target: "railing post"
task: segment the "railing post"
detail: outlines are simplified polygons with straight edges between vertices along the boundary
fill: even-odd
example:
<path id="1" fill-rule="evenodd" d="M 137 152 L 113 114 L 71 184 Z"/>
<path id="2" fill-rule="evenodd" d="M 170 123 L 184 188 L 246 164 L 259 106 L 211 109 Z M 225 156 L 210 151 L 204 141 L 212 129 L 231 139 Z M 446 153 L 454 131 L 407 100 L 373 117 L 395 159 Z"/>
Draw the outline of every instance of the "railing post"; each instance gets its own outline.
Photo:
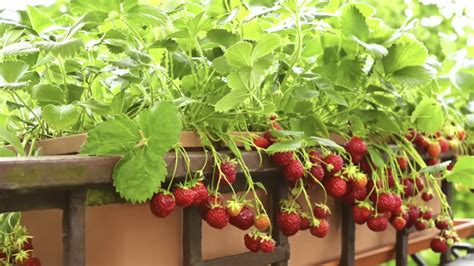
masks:
<path id="1" fill-rule="evenodd" d="M 85 266 L 85 208 L 86 192 L 83 188 L 79 190 L 74 190 L 66 193 L 65 205 L 63 208 L 63 254 L 64 266 Z"/>
<path id="2" fill-rule="evenodd" d="M 409 235 L 406 229 L 399 231 L 397 231 L 396 238 L 396 265 L 399 266 L 407 266 L 408 254 L 408 241 Z"/>
<path id="3" fill-rule="evenodd" d="M 198 206 L 194 206 L 183 209 L 183 265 L 188 266 L 195 265 L 202 262 L 202 219 L 201 219 Z"/>
<path id="4" fill-rule="evenodd" d="M 340 266 L 350 266 L 354 265 L 355 257 L 355 223 L 353 219 L 351 206 L 348 205 L 341 202 L 342 207 L 341 210 L 342 229 L 341 238 L 341 247 Z"/>

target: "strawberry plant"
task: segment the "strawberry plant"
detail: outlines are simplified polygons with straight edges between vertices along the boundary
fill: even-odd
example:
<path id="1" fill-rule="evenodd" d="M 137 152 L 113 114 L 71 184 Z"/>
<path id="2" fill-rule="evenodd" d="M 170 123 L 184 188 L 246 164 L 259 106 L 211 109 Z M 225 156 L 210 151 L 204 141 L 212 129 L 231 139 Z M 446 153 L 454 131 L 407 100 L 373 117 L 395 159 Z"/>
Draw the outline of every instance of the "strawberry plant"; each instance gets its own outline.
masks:
<path id="1" fill-rule="evenodd" d="M 433 246 L 436 251 L 456 240 L 449 217 L 451 210 L 437 180 L 444 178 L 468 188 L 474 188 L 473 157 L 469 157 L 471 136 L 466 130 L 472 127 L 472 115 L 466 106 L 471 99 L 472 72 L 467 59 L 453 67 L 453 59 L 418 31 L 411 19 L 402 24 L 382 15 L 393 4 L 382 1 L 356 2 L 282 0 L 264 8 L 238 1 L 211 1 L 205 5 L 196 0 L 179 3 L 174 1 L 100 0 L 71 0 L 59 10 L 60 3 L 48 8 L 31 6 L 21 13 L 21 20 L 1 19 L 0 27 L 0 138 L 17 152 L 1 147 L 1 156 L 33 156 L 41 153 L 35 144 L 39 140 L 87 132 L 87 140 L 80 153 L 88 155 L 118 155 L 122 157 L 114 171 L 114 187 L 120 196 L 133 203 L 149 202 L 151 212 L 160 219 L 170 215 L 176 207 L 198 206 L 202 217 L 210 226 L 221 229 L 229 224 L 243 230 L 251 230 L 244 236 L 244 244 L 252 252 L 272 252 L 276 243 L 270 238 L 273 228 L 258 190 L 266 192 L 265 185 L 254 181 L 241 153 L 245 149 L 270 156 L 290 191 L 288 198 L 282 201 L 277 223 L 284 234 L 290 236 L 307 229 L 315 237 L 325 237 L 330 231 L 328 197 L 339 198 L 352 207 L 354 220 L 374 231 L 385 231 L 390 222 L 398 231 L 413 226 L 421 231 L 435 223 L 422 205 L 436 197 L 441 201 L 441 216 L 447 220 Z M 183 158 L 188 170 L 191 164 L 185 148 L 179 142 L 180 131 L 192 131 L 198 134 L 213 170 L 212 175 L 204 176 L 203 170 L 187 173 L 183 180 L 174 180 L 174 173 L 168 173 L 163 156 L 171 150 Z M 455 162 L 440 162 L 442 155 L 452 151 L 460 155 Z M 225 203 L 219 192 L 226 186 L 232 191 L 232 199 Z M 246 181 L 246 191 L 237 195 L 233 184 L 238 181 Z M 313 198 L 315 188 L 321 189 L 324 196 L 320 203 Z M 432 63 L 432 57 L 439 58 L 441 66 Z M 167 186 L 163 187 L 166 176 L 172 177 Z"/>

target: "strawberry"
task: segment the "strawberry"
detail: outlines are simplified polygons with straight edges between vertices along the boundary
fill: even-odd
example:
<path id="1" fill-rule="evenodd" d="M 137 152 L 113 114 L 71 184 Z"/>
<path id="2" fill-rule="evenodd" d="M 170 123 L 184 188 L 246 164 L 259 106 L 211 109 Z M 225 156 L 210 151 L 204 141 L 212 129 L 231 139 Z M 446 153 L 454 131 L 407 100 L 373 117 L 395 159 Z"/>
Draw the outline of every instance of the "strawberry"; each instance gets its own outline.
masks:
<path id="1" fill-rule="evenodd" d="M 318 164 L 322 162 L 323 161 L 323 157 L 319 151 L 315 150 L 312 150 L 308 152 L 309 157 L 310 161 L 314 164 Z"/>
<path id="2" fill-rule="evenodd" d="M 19 265 L 20 266 L 41 266 L 41 262 L 38 258 L 30 256 L 31 257 L 29 257 L 21 262 Z"/>
<path id="3" fill-rule="evenodd" d="M 260 214 L 256 216 L 254 221 L 254 225 L 258 230 L 263 231 L 267 230 L 270 226 L 270 220 L 267 214 Z"/>
<path id="4" fill-rule="evenodd" d="M 392 194 L 384 192 L 383 191 L 380 195 L 379 193 L 376 203 L 377 211 L 380 212 L 392 211 L 394 205 L 393 198 Z"/>
<path id="5" fill-rule="evenodd" d="M 404 197 L 407 198 L 415 196 L 416 192 L 414 188 L 414 186 L 413 182 L 409 179 L 406 178 L 402 180 L 402 184 L 404 187 Z"/>
<path id="6" fill-rule="evenodd" d="M 271 157 L 273 162 L 278 165 L 281 166 L 285 166 L 289 164 L 293 161 L 294 161 L 295 155 L 296 154 L 292 151 L 287 151 L 283 152 L 278 152 L 274 153 Z"/>
<path id="7" fill-rule="evenodd" d="M 242 230 L 248 230 L 254 223 L 254 215 L 252 211 L 248 207 L 244 206 L 241 211 L 238 215 L 233 217 L 231 216 L 229 219 L 229 223 Z"/>
<path id="8" fill-rule="evenodd" d="M 333 153 L 328 155 L 323 159 L 323 161 L 326 167 L 326 175 L 329 176 L 333 176 L 342 169 L 343 165 L 343 161 L 342 157 L 336 154 Z"/>
<path id="9" fill-rule="evenodd" d="M 207 199 L 209 195 L 208 189 L 202 181 L 198 181 L 194 187 L 193 188 L 193 189 L 195 192 L 194 204 L 199 204 Z"/>
<path id="10" fill-rule="evenodd" d="M 398 231 L 400 231 L 404 229 L 406 225 L 406 221 L 403 217 L 399 216 L 398 216 L 394 218 L 391 223 L 394 228 Z"/>
<path id="11" fill-rule="evenodd" d="M 449 140 L 449 148 L 453 150 L 453 151 L 457 151 L 459 147 L 459 141 L 454 139 L 455 140 Z"/>
<path id="12" fill-rule="evenodd" d="M 425 209 L 422 213 L 422 218 L 426 220 L 430 220 L 433 216 L 432 211 L 430 208 Z"/>
<path id="13" fill-rule="evenodd" d="M 253 141 L 254 145 L 259 148 L 265 149 L 269 147 L 272 143 L 266 138 L 261 136 L 257 136 Z"/>
<path id="14" fill-rule="evenodd" d="M 287 164 L 283 170 L 283 176 L 290 182 L 295 182 L 304 176 L 305 173 L 304 168 L 302 164 L 299 160 L 294 160 Z"/>
<path id="15" fill-rule="evenodd" d="M 230 217 L 235 217 L 239 215 L 244 207 L 244 205 L 238 200 L 234 198 L 234 199 L 227 201 L 226 210 Z"/>
<path id="16" fill-rule="evenodd" d="M 361 205 L 356 205 L 352 207 L 352 213 L 354 220 L 357 224 L 364 224 L 372 214 L 373 212 L 368 207 Z"/>
<path id="17" fill-rule="evenodd" d="M 420 218 L 422 219 L 417 219 L 415 223 L 415 228 L 419 231 L 425 230 L 428 226 L 428 221 L 425 221 L 427 220 Z"/>
<path id="18" fill-rule="evenodd" d="M 435 221 L 435 225 L 437 229 L 441 230 L 445 230 L 449 228 L 450 223 L 449 223 L 448 219 L 442 218 L 443 217 L 438 217 Z"/>
<path id="19" fill-rule="evenodd" d="M 375 170 L 378 168 L 371 162 L 366 158 L 368 157 L 364 157 L 359 163 L 359 168 L 360 166 L 361 171 L 370 176 L 371 174 L 372 176 L 372 169 Z"/>
<path id="20" fill-rule="evenodd" d="M 363 173 L 358 173 L 352 181 L 353 186 L 354 186 L 360 189 L 365 188 L 368 182 L 367 175 Z"/>
<path id="21" fill-rule="evenodd" d="M 407 169 L 408 167 L 408 161 L 406 157 L 398 157 L 397 160 L 398 165 L 400 169 L 401 170 L 403 171 Z"/>
<path id="22" fill-rule="evenodd" d="M 344 202 L 349 205 L 353 205 L 354 204 L 356 200 L 360 201 L 364 200 L 367 196 L 367 190 L 365 187 L 361 188 L 359 188 L 350 183 L 350 186 L 349 184 L 347 192 L 344 196 Z"/>
<path id="23" fill-rule="evenodd" d="M 310 216 L 306 213 L 301 213 L 300 216 L 301 217 L 300 222 L 300 226 L 299 230 L 301 231 L 308 230 L 310 227 L 311 222 L 310 220 Z"/>
<path id="24" fill-rule="evenodd" d="M 438 158 L 441 152 L 441 147 L 439 143 L 437 142 L 432 142 L 428 145 L 427 150 L 427 152 L 430 157 L 434 158 Z"/>
<path id="25" fill-rule="evenodd" d="M 329 229 L 329 224 L 326 219 L 317 219 L 311 224 L 310 229 L 311 234 L 319 238 L 323 238 L 328 235 Z"/>
<path id="26" fill-rule="evenodd" d="M 150 209 L 151 211 L 156 217 L 163 218 L 169 215 L 174 209 L 176 205 L 175 199 L 171 193 L 167 192 L 160 192 L 156 194 L 155 194 L 150 201 Z"/>
<path id="27" fill-rule="evenodd" d="M 428 160 L 427 165 L 430 166 L 436 165 L 441 163 L 441 160 L 438 158 L 432 158 Z"/>
<path id="28" fill-rule="evenodd" d="M 416 221 L 420 216 L 420 212 L 419 208 L 415 205 L 411 204 L 408 207 L 408 212 L 409 218 L 407 221 L 407 228 L 411 227 Z"/>
<path id="29" fill-rule="evenodd" d="M 25 251 L 33 250 L 33 238 L 31 237 L 26 237 L 26 239 L 23 243 L 21 249 Z"/>
<path id="30" fill-rule="evenodd" d="M 440 137 L 437 139 L 440 146 L 441 153 L 444 153 L 448 151 L 450 146 L 448 140 L 442 137 Z"/>
<path id="31" fill-rule="evenodd" d="M 370 216 L 367 222 L 368 228 L 373 231 L 378 232 L 385 231 L 387 227 L 388 221 L 387 217 L 379 215 L 373 215 L 371 216 Z"/>
<path id="32" fill-rule="evenodd" d="M 430 244 L 430 248 L 435 252 L 439 253 L 443 253 L 447 251 L 447 242 L 445 238 L 443 237 L 439 237 L 439 236 L 431 240 Z"/>
<path id="33" fill-rule="evenodd" d="M 424 136 L 420 134 L 419 133 L 416 137 L 415 141 L 417 145 L 421 148 L 426 149 L 430 144 L 430 143 L 427 137 Z"/>
<path id="34" fill-rule="evenodd" d="M 403 203 L 403 202 L 402 198 L 398 195 L 394 193 L 392 193 L 392 207 L 391 211 L 397 211 L 402 207 Z"/>
<path id="35" fill-rule="evenodd" d="M 221 162 L 219 167 L 220 171 L 216 171 L 216 173 L 221 181 L 222 184 L 226 184 L 229 185 L 234 183 L 236 179 L 237 171 L 237 164 L 234 162 L 230 160 L 225 160 Z"/>
<path id="36" fill-rule="evenodd" d="M 310 169 L 310 174 L 309 181 L 314 184 L 318 183 L 313 179 L 315 179 L 321 182 L 324 178 L 324 168 L 318 163 L 314 163 Z"/>
<path id="37" fill-rule="evenodd" d="M 300 215 L 295 211 L 283 211 L 278 214 L 277 218 L 277 222 L 281 232 L 286 236 L 292 236 L 296 234 L 299 230 L 301 219 Z"/>
<path id="38" fill-rule="evenodd" d="M 325 187 L 328 194 L 333 197 L 336 198 L 344 196 L 347 191 L 347 184 L 345 180 L 338 176 L 336 176 L 329 178 L 325 183 Z"/>
<path id="39" fill-rule="evenodd" d="M 356 136 L 353 136 L 350 141 L 346 143 L 345 148 L 347 152 L 351 155 L 353 164 L 354 163 L 359 163 L 366 154 L 367 152 L 367 148 L 365 142 L 360 138 Z"/>
<path id="40" fill-rule="evenodd" d="M 455 164 L 454 160 L 453 162 L 452 160 L 448 166 L 447 165 L 447 170 L 452 171 L 453 168 Z"/>
<path id="41" fill-rule="evenodd" d="M 417 134 L 415 130 L 411 128 L 407 131 L 409 132 L 405 135 L 405 138 L 409 141 L 414 141 Z"/>
<path id="42" fill-rule="evenodd" d="M 433 194 L 431 193 L 432 192 L 426 191 L 422 193 L 422 196 L 421 196 L 424 201 L 429 201 L 433 199 Z"/>
<path id="43" fill-rule="evenodd" d="M 251 251 L 252 252 L 258 252 L 260 249 L 260 240 L 257 236 L 246 233 L 244 237 L 244 243 L 247 249 Z"/>
<path id="44" fill-rule="evenodd" d="M 174 188 L 173 193 L 175 200 L 177 205 L 184 208 L 188 207 L 194 204 L 195 200 L 196 193 L 195 190 L 191 189 L 186 185 L 185 184 L 181 184 Z"/>
<path id="45" fill-rule="evenodd" d="M 217 229 L 221 229 L 225 227 L 228 224 L 229 220 L 229 216 L 227 213 L 226 209 L 220 204 L 214 205 L 215 204 L 211 205 L 205 216 L 205 220 L 210 226 L 215 228 Z"/>
<path id="46" fill-rule="evenodd" d="M 272 239 L 263 239 L 260 244 L 260 250 L 264 253 L 269 253 L 274 252 L 275 248 L 275 241 Z"/>
<path id="47" fill-rule="evenodd" d="M 278 140 L 270 133 L 272 132 L 268 131 L 264 133 L 263 137 L 271 144 L 275 143 Z"/>
<path id="48" fill-rule="evenodd" d="M 462 141 L 464 140 L 466 136 L 466 132 L 463 130 L 459 130 L 457 133 L 457 135 L 458 139 Z"/>
<path id="49" fill-rule="evenodd" d="M 313 213 L 316 218 L 321 219 L 326 219 L 329 215 L 330 214 L 330 210 L 328 206 L 324 204 L 320 203 L 316 203 L 313 209 Z"/>
<path id="50" fill-rule="evenodd" d="M 417 176 L 415 180 L 415 184 L 418 191 L 423 191 L 424 189 L 424 182 L 422 177 L 418 176 Z"/>

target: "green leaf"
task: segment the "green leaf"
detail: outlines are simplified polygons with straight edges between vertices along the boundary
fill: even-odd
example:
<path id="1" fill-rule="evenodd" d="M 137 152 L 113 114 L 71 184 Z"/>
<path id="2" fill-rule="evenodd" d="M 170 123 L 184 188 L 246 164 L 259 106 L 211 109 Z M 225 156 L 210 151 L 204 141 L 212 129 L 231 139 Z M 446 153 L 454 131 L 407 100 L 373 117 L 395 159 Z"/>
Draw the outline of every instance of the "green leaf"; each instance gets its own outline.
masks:
<path id="1" fill-rule="evenodd" d="M 119 115 L 100 124 L 96 128 L 89 131 L 87 140 L 81 150 L 81 154 L 100 155 L 123 155 L 137 146 L 137 145 L 141 139 L 140 133 L 135 123 L 127 116 L 123 115 Z"/>
<path id="2" fill-rule="evenodd" d="M 319 145 L 340 150 L 341 150 L 345 149 L 343 147 L 339 145 L 335 142 L 329 139 L 325 138 L 315 137 L 313 136 L 309 139 L 316 141 Z"/>
<path id="3" fill-rule="evenodd" d="M 167 21 L 167 16 L 158 8 L 146 5 L 135 5 L 125 12 L 125 19 L 131 23 L 131 24 L 139 27 L 145 25 L 152 26 L 156 26 L 165 25 Z"/>
<path id="4" fill-rule="evenodd" d="M 451 162 L 452 161 L 447 161 L 434 165 L 428 166 L 420 170 L 420 173 L 429 173 L 431 174 L 438 173 L 447 169 L 447 168 Z"/>
<path id="5" fill-rule="evenodd" d="M 111 107 L 110 105 L 100 101 L 92 99 L 89 99 L 88 101 L 82 102 L 77 103 L 78 105 L 83 107 L 87 109 L 89 111 L 95 113 L 99 115 L 107 115 L 111 113 Z"/>
<path id="6" fill-rule="evenodd" d="M 381 168 L 383 168 L 385 165 L 385 163 L 382 157 L 378 151 L 373 147 L 368 147 L 368 152 L 372 161 L 376 167 Z"/>
<path id="7" fill-rule="evenodd" d="M 133 203 L 142 203 L 150 199 L 158 190 L 165 179 L 167 172 L 166 165 L 162 157 L 155 152 L 146 147 L 136 153 L 125 156 L 117 165 L 114 171 L 114 186 L 121 197 Z"/>
<path id="8" fill-rule="evenodd" d="M 351 36 L 355 36 L 361 40 L 366 40 L 369 34 L 369 28 L 367 24 L 366 19 L 357 7 L 353 5 L 345 5 L 342 9 L 339 19 L 342 31 L 344 35 Z"/>
<path id="9" fill-rule="evenodd" d="M 0 157 L 16 157 L 16 153 L 9 149 L 2 147 L 0 147 Z"/>
<path id="10" fill-rule="evenodd" d="M 54 25 L 52 21 L 50 19 L 44 12 L 37 8 L 33 6 L 29 5 L 26 11 L 32 27 L 36 32 L 40 33 L 45 29 L 53 25 Z"/>
<path id="11" fill-rule="evenodd" d="M 281 46 L 282 41 L 280 37 L 278 35 L 274 34 L 269 34 L 265 35 L 258 41 L 251 54 L 252 60 L 255 61 L 267 55 L 273 51 L 275 49 Z"/>
<path id="12" fill-rule="evenodd" d="M 474 156 L 458 156 L 455 164 L 451 172 L 444 177 L 449 181 L 457 183 L 462 184 L 471 189 L 474 189 Z"/>
<path id="13" fill-rule="evenodd" d="M 13 133 L 7 130 L 6 128 L 0 127 L 0 139 L 4 140 L 5 141 L 14 147 L 18 154 L 22 155 L 20 156 L 25 156 L 25 151 L 24 153 L 23 147 L 19 138 Z"/>
<path id="14" fill-rule="evenodd" d="M 19 43 L 14 43 L 6 46 L 1 49 L 0 51 L 0 55 L 7 56 L 22 55 L 35 53 L 39 51 L 39 49 L 31 43 L 29 42 L 17 42 Z"/>
<path id="15" fill-rule="evenodd" d="M 217 112 L 224 112 L 228 111 L 232 109 L 243 102 L 244 101 L 249 98 L 249 94 L 247 91 L 243 90 L 232 90 L 231 92 L 226 95 L 217 102 L 214 107 Z"/>
<path id="16" fill-rule="evenodd" d="M 412 114 L 411 118 L 411 122 L 415 125 L 417 130 L 427 133 L 433 133 L 441 128 L 444 122 L 444 117 L 441 105 L 437 101 L 433 99 L 423 99 L 417 106 Z"/>
<path id="17" fill-rule="evenodd" d="M 147 111 L 139 120 L 140 126 L 145 136 L 148 140 L 148 145 L 152 151 L 160 155 L 162 155 L 166 153 L 178 143 L 182 125 L 178 110 L 172 102 L 165 101 L 157 103 L 148 113 Z"/>
<path id="18" fill-rule="evenodd" d="M 301 148 L 303 143 L 302 144 L 302 140 L 285 140 L 283 141 L 277 142 L 271 145 L 266 151 L 267 153 L 272 154 L 277 152 L 288 151 L 295 151 Z"/>
<path id="19" fill-rule="evenodd" d="M 28 65 L 21 61 L 5 61 L 0 64 L 0 87 L 7 88 L 18 88 L 26 86 L 29 83 L 25 80 L 23 80 L 25 76 L 28 71 Z"/>
<path id="20" fill-rule="evenodd" d="M 74 39 L 69 39 L 61 41 L 53 42 L 55 41 L 43 41 L 38 43 L 38 47 L 44 51 L 46 53 L 50 53 L 55 56 L 59 56 L 63 58 L 73 57 L 73 56 L 81 51 L 84 45 L 82 40 L 77 38 L 72 38 Z"/>
<path id="21" fill-rule="evenodd" d="M 376 122 L 377 127 L 378 127 L 388 132 L 393 133 L 401 133 L 401 130 L 399 126 L 392 118 L 388 116 L 384 113 L 380 111 L 377 116 L 377 124 Z"/>
<path id="22" fill-rule="evenodd" d="M 383 46 L 379 44 L 373 43 L 367 43 L 362 41 L 356 37 L 354 36 L 352 39 L 358 43 L 360 45 L 366 49 L 369 54 L 370 54 L 375 58 L 382 58 L 382 57 L 387 55 L 388 53 L 388 49 Z"/>
<path id="23" fill-rule="evenodd" d="M 87 12 L 97 12 L 107 14 L 110 12 L 114 11 L 118 13 L 119 11 L 120 13 L 120 0 L 70 0 L 72 10 L 76 13 L 81 14 L 83 14 Z M 137 3 L 137 1 L 126 1 L 129 2 L 133 2 Z"/>
<path id="24" fill-rule="evenodd" d="M 62 89 L 54 85 L 50 84 L 36 84 L 32 89 L 32 98 L 38 101 L 43 104 L 61 104 L 65 103 L 66 99 L 65 95 Z"/>
<path id="25" fill-rule="evenodd" d="M 405 67 L 394 72 L 390 78 L 406 86 L 411 87 L 417 87 L 425 85 L 433 79 L 435 74 L 432 69 L 428 69 L 427 67 L 423 66 L 408 66 L 410 67 Z"/>
<path id="26" fill-rule="evenodd" d="M 252 48 L 253 50 L 252 44 L 251 44 L 247 42 L 240 42 L 235 44 L 228 48 L 225 54 L 226 60 L 227 58 L 227 63 L 231 66 L 239 68 L 244 67 L 249 67 L 253 65 L 251 54 L 252 54 Z"/>
<path id="27" fill-rule="evenodd" d="M 365 137 L 366 135 L 366 131 L 365 126 L 362 120 L 359 116 L 354 115 L 349 118 L 351 129 L 354 135 L 361 137 Z"/>
<path id="28" fill-rule="evenodd" d="M 210 41 L 223 46 L 225 47 L 229 47 L 239 41 L 239 36 L 224 29 L 212 29 L 214 30 L 210 30 L 207 34 L 207 36 Z"/>
<path id="29" fill-rule="evenodd" d="M 42 110 L 42 114 L 43 118 L 48 125 L 52 128 L 58 130 L 62 130 L 70 127 L 76 123 L 81 113 L 80 108 L 73 105 L 45 105 Z"/>
<path id="30" fill-rule="evenodd" d="M 421 42 L 412 40 L 411 42 L 401 43 L 395 44 L 389 48 L 389 54 L 383 58 L 383 62 L 384 68 L 386 73 L 391 73 L 409 66 L 420 66 L 424 64 L 426 60 L 428 52 L 425 46 Z"/>

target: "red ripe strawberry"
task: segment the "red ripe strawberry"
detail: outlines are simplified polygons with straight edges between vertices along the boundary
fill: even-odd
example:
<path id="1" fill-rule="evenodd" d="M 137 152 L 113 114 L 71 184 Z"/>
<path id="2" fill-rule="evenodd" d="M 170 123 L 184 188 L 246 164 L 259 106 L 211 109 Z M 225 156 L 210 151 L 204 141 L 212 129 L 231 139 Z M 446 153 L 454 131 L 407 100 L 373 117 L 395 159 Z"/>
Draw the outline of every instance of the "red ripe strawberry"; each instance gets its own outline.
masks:
<path id="1" fill-rule="evenodd" d="M 443 253 L 447 251 L 447 242 L 445 238 L 439 236 L 431 240 L 430 245 L 431 249 L 435 252 L 439 253 Z"/>
<path id="2" fill-rule="evenodd" d="M 377 216 L 372 215 L 368 220 L 367 223 L 369 229 L 373 231 L 378 232 L 384 231 L 387 229 L 388 219 L 384 216 L 379 215 Z"/>
<path id="3" fill-rule="evenodd" d="M 408 206 L 408 212 L 409 218 L 407 221 L 407 225 L 406 227 L 408 228 L 412 226 L 420 216 L 420 211 L 418 207 L 412 204 Z"/>
<path id="4" fill-rule="evenodd" d="M 427 152 L 430 157 L 434 158 L 438 158 L 441 152 L 441 147 L 439 143 L 437 142 L 432 142 L 428 145 L 427 150 Z"/>
<path id="5" fill-rule="evenodd" d="M 419 231 L 425 230 L 428 226 L 428 221 L 427 221 L 423 219 L 417 219 L 415 223 L 415 228 Z"/>
<path id="6" fill-rule="evenodd" d="M 310 161 L 315 164 L 318 163 L 318 164 L 322 162 L 323 161 L 323 157 L 319 151 L 315 150 L 312 150 L 308 153 Z"/>
<path id="7" fill-rule="evenodd" d="M 398 216 L 394 218 L 391 223 L 392 223 L 392 226 L 398 231 L 400 231 L 404 229 L 406 225 L 406 220 L 402 217 L 400 216 Z"/>
<path id="8" fill-rule="evenodd" d="M 173 191 L 173 194 L 177 205 L 184 208 L 193 205 L 195 201 L 196 194 L 195 190 L 192 189 L 185 185 L 180 185 L 176 187 L 175 187 Z"/>
<path id="9" fill-rule="evenodd" d="M 415 183 L 416 187 L 418 191 L 423 191 L 424 187 L 424 183 L 423 179 L 419 176 L 417 178 L 416 176 Z"/>
<path id="10" fill-rule="evenodd" d="M 273 162 L 278 165 L 281 166 L 285 166 L 291 163 L 294 159 L 295 155 L 293 151 L 287 151 L 283 152 L 278 152 L 274 153 L 271 157 Z"/>
<path id="11" fill-rule="evenodd" d="M 405 138 L 409 141 L 414 141 L 417 134 L 415 130 L 410 128 L 408 132 L 405 136 Z"/>
<path id="12" fill-rule="evenodd" d="M 367 152 L 367 148 L 365 142 L 360 138 L 356 136 L 353 136 L 350 141 L 346 143 L 345 148 L 347 152 L 351 155 L 353 163 L 359 163 L 365 155 Z"/>
<path id="13" fill-rule="evenodd" d="M 302 231 L 309 229 L 310 227 L 311 222 L 309 218 L 311 217 L 305 213 L 301 213 L 300 216 L 300 225 L 299 230 Z"/>
<path id="14" fill-rule="evenodd" d="M 402 169 L 402 171 L 407 169 L 408 167 L 408 161 L 406 157 L 398 157 L 397 160 L 398 165 L 400 169 L 401 171 Z"/>
<path id="15" fill-rule="evenodd" d="M 356 205 L 352 207 L 352 213 L 354 220 L 357 224 L 364 224 L 372 214 L 373 213 L 372 210 L 368 209 L 369 208 L 362 206 L 358 206 Z"/>
<path id="16" fill-rule="evenodd" d="M 221 178 L 221 184 L 228 184 L 226 185 L 232 184 L 235 182 L 237 173 L 237 164 L 231 161 L 222 161 L 219 168 L 222 173 L 218 171 L 216 171 L 217 175 Z"/>
<path id="17" fill-rule="evenodd" d="M 258 230 L 263 231 L 267 230 L 270 226 L 270 220 L 267 214 L 261 214 L 257 216 L 254 221 L 254 225 Z"/>
<path id="18" fill-rule="evenodd" d="M 449 145 L 450 147 L 448 140 L 442 137 L 440 137 L 439 139 L 438 137 L 438 142 L 440 146 L 441 153 L 445 153 L 446 152 L 449 150 Z"/>
<path id="19" fill-rule="evenodd" d="M 277 217 L 277 222 L 281 232 L 286 236 L 292 236 L 296 234 L 299 230 L 301 219 L 301 218 L 298 213 L 294 212 L 289 212 L 283 211 L 285 212 L 280 212 Z"/>
<path id="20" fill-rule="evenodd" d="M 435 225 L 437 229 L 441 230 L 445 230 L 449 228 L 449 221 L 446 219 L 439 218 L 435 220 Z"/>
<path id="21" fill-rule="evenodd" d="M 376 170 L 377 169 L 375 165 L 374 164 L 369 162 L 367 158 L 368 157 L 365 157 L 360 161 L 359 166 L 361 170 L 361 171 L 370 176 L 371 174 L 372 176 L 372 169 Z"/>
<path id="22" fill-rule="evenodd" d="M 265 149 L 269 147 L 272 143 L 266 138 L 261 136 L 257 136 L 253 141 L 254 145 L 259 148 Z"/>
<path id="23" fill-rule="evenodd" d="M 299 160 L 294 160 L 287 164 L 283 170 L 283 176 L 290 182 L 295 182 L 304 176 L 305 172 L 303 166 Z"/>
<path id="24" fill-rule="evenodd" d="M 22 247 L 21 249 L 25 251 L 33 250 L 33 241 L 32 237 L 28 237 L 24 243 L 23 242 Z"/>
<path id="25" fill-rule="evenodd" d="M 205 217 L 205 221 L 212 227 L 219 229 L 223 228 L 228 224 L 229 220 L 229 216 L 225 208 L 220 205 L 212 205 L 207 212 Z"/>
<path id="26" fill-rule="evenodd" d="M 426 191 L 422 193 L 422 199 L 425 201 L 429 201 L 433 199 L 433 194 L 430 192 L 429 192 Z"/>
<path id="27" fill-rule="evenodd" d="M 393 197 L 392 194 L 384 192 L 380 194 L 379 194 L 376 204 L 378 212 L 383 212 L 390 211 L 392 210 L 394 205 L 393 201 Z"/>
<path id="28" fill-rule="evenodd" d="M 151 211 L 156 217 L 163 218 L 169 215 L 174 209 L 176 205 L 175 199 L 174 199 L 173 195 L 169 193 L 160 192 L 156 194 L 155 194 L 150 201 L 150 209 Z"/>
<path id="29" fill-rule="evenodd" d="M 428 210 L 427 208 L 424 212 L 423 210 L 422 217 L 422 218 L 426 220 L 430 220 L 433 217 L 432 210 L 428 208 Z"/>
<path id="30" fill-rule="evenodd" d="M 329 216 L 330 212 L 330 210 L 328 206 L 324 204 L 318 203 L 317 205 L 316 203 L 313 209 L 313 213 L 316 218 L 321 219 L 325 219 Z"/>
<path id="31" fill-rule="evenodd" d="M 328 194 L 333 197 L 336 198 L 344 196 L 347 191 L 347 184 L 345 180 L 338 176 L 336 176 L 329 178 L 325 183 L 325 187 Z"/>
<path id="32" fill-rule="evenodd" d="M 269 253 L 274 252 L 275 248 L 275 241 L 271 239 L 265 239 L 261 241 L 260 246 L 260 250 L 264 253 Z"/>
<path id="33" fill-rule="evenodd" d="M 365 187 L 361 188 L 359 188 L 351 184 L 352 185 L 349 185 L 347 192 L 344 196 L 344 203 L 349 204 L 347 205 L 352 205 L 354 204 L 356 200 L 360 201 L 364 200 L 367 196 L 367 190 Z"/>
<path id="34" fill-rule="evenodd" d="M 316 164 L 313 164 L 310 170 L 310 174 L 309 181 L 314 184 L 318 183 L 314 180 L 315 177 L 318 181 L 322 181 L 324 178 L 324 168 L 318 163 L 314 163 Z"/>
<path id="35" fill-rule="evenodd" d="M 451 171 L 453 168 L 455 164 L 455 162 L 453 161 L 447 166 L 447 170 Z"/>
<path id="36" fill-rule="evenodd" d="M 326 237 L 329 231 L 329 224 L 326 219 L 317 219 L 316 222 L 311 225 L 310 230 L 311 234 L 319 238 L 323 238 Z"/>
<path id="37" fill-rule="evenodd" d="M 404 194 L 405 198 L 407 198 L 415 196 L 416 192 L 414 188 L 414 186 L 413 182 L 409 179 L 406 178 L 402 180 L 402 183 L 404 187 Z"/>
<path id="38" fill-rule="evenodd" d="M 430 166 L 436 165 L 441 163 L 441 160 L 438 158 L 432 158 L 428 160 L 427 165 Z"/>
<path id="39" fill-rule="evenodd" d="M 464 130 L 459 130 L 457 133 L 458 139 L 462 141 L 465 139 L 466 133 Z"/>
<path id="40" fill-rule="evenodd" d="M 244 206 L 241 211 L 237 216 L 229 218 L 229 223 L 242 230 L 248 230 L 254 223 L 254 215 L 252 211 L 248 207 Z"/>
<path id="41" fill-rule="evenodd" d="M 21 266 L 41 266 L 41 262 L 38 258 L 34 257 L 28 257 L 19 264 Z"/>
<path id="42" fill-rule="evenodd" d="M 2 262 L 2 259 L 6 259 L 7 256 L 4 252 L 0 251 L 0 262 Z"/>
<path id="43" fill-rule="evenodd" d="M 244 239 L 244 243 L 246 247 L 246 248 L 252 252 L 258 252 L 260 249 L 260 239 L 257 238 L 259 237 L 254 236 L 249 235 L 251 234 L 245 234 Z"/>
<path id="44" fill-rule="evenodd" d="M 403 203 L 403 202 L 402 198 L 398 195 L 394 193 L 392 193 L 392 207 L 391 211 L 397 211 L 402 207 Z"/>
<path id="45" fill-rule="evenodd" d="M 323 160 L 324 163 L 326 167 L 326 173 L 328 176 L 332 176 L 341 170 L 343 166 L 343 161 L 342 157 L 336 154 L 328 154 Z"/>
<path id="46" fill-rule="evenodd" d="M 419 133 L 416 137 L 415 141 L 417 145 L 421 148 L 426 149 L 430 144 L 429 139 L 424 136 L 420 134 Z"/>
<path id="47" fill-rule="evenodd" d="M 199 204 L 207 199 L 209 195 L 208 189 L 207 188 L 203 182 L 199 181 L 193 188 L 195 192 L 194 204 Z"/>
<path id="48" fill-rule="evenodd" d="M 264 133 L 263 137 L 268 140 L 268 143 L 269 141 L 271 145 L 272 144 L 278 140 L 271 134 L 272 133 L 268 131 Z"/>

